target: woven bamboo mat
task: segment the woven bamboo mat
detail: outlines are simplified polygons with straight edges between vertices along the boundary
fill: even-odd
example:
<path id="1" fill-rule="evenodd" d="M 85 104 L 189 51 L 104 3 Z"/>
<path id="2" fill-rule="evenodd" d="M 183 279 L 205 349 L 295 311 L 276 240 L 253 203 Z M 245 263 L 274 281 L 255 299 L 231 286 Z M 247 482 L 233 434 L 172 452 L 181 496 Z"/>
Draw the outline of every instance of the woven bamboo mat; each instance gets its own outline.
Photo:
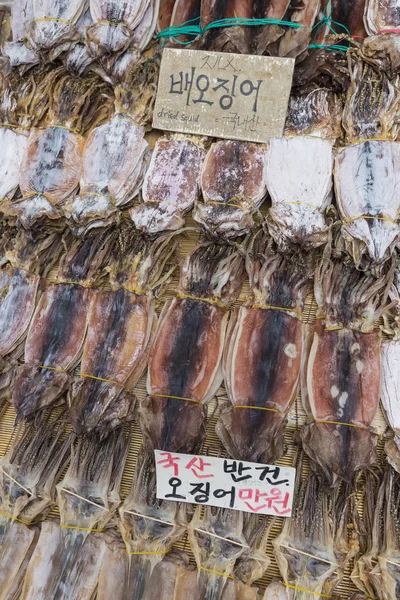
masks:
<path id="1" fill-rule="evenodd" d="M 222 400 L 227 399 L 225 390 L 222 386 L 216 395 L 217 399 L 213 400 L 208 407 L 209 418 L 206 438 L 201 453 L 212 456 L 225 456 L 226 454 L 215 432 L 215 425 L 219 416 L 218 399 Z M 300 394 L 289 414 L 287 432 L 285 437 L 286 445 L 286 452 L 276 464 L 289 466 L 293 465 L 296 449 L 293 438 L 294 432 L 306 422 L 306 415 L 302 407 Z M 142 445 L 142 437 L 138 423 L 134 421 L 132 439 L 122 483 L 121 493 L 123 498 L 128 494 L 133 478 L 138 453 Z M 0 421 L 0 455 L 4 454 L 10 442 L 14 429 L 15 412 L 10 406 Z M 279 533 L 282 526 L 283 519 L 278 519 L 272 531 L 266 551 L 271 558 L 271 563 L 264 577 L 255 583 L 264 588 L 273 577 L 279 577 L 279 571 L 273 555 L 271 542 Z M 350 565 L 340 586 L 335 590 L 339 598 L 349 598 L 356 589 L 349 578 L 352 565 Z M 199 235 L 192 231 L 180 237 L 180 255 L 184 256 L 196 245 Z M 307 299 L 304 314 L 304 322 L 309 323 L 314 323 L 317 305 L 311 293 Z M 379 447 L 383 449 L 383 439 L 387 427 L 382 412 L 378 413 L 373 424 L 381 437 Z M 175 295 L 178 282 L 177 272 L 159 304 L 158 313 L 164 301 Z M 136 387 L 135 392 L 138 398 L 144 398 L 146 394 L 146 376 L 143 376 Z M 249 286 L 246 280 L 236 305 L 243 303 L 249 294 Z M 187 551 L 193 561 L 186 535 L 176 546 Z M 187 226 L 195 226 L 190 214 L 187 219 Z M 57 515 L 57 509 L 53 509 L 52 516 Z"/>

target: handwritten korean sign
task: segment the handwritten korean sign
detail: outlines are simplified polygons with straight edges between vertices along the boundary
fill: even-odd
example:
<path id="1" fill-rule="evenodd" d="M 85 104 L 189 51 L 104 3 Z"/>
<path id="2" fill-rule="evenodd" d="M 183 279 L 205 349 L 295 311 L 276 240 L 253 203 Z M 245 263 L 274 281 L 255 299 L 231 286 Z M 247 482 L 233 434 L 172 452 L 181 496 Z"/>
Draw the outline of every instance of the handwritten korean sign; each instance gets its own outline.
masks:
<path id="1" fill-rule="evenodd" d="M 228 459 L 182 454 L 155 450 L 155 457 L 157 473 L 157 498 L 183 502 L 224 507 L 253 513 L 291 517 L 295 474 L 295 469 Z"/>
<path id="2" fill-rule="evenodd" d="M 258 142 L 265 142 L 272 137 L 281 137 L 284 126 L 292 80 L 294 64 L 294 59 L 222 53 L 191 50 L 164 49 L 153 120 L 153 127 L 165 130 Z"/>

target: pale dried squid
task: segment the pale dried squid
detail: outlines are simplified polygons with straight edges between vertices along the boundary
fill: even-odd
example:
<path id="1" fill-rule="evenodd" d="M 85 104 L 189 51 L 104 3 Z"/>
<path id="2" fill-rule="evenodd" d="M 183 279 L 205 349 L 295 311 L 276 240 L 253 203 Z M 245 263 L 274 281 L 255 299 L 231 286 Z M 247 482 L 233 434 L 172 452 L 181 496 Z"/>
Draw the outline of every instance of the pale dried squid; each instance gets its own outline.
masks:
<path id="1" fill-rule="evenodd" d="M 53 0 L 32 0 L 32 19 L 30 23 L 28 21 L 26 29 L 30 45 L 38 55 L 50 53 L 50 59 L 56 58 L 61 49 L 69 49 L 71 42 L 79 40 L 79 33 L 77 27 L 77 23 L 87 8 L 88 4 L 87 0 L 68 0 L 68 2 L 61 2 Z"/>
<path id="2" fill-rule="evenodd" d="M 135 34 L 135 30 L 141 26 L 145 19 L 152 34 L 156 26 L 156 20 L 152 16 L 158 14 L 159 4 L 159 0 L 128 0 L 122 3 L 117 0 L 90 0 L 90 8 L 94 24 L 87 29 L 86 36 L 87 44 L 92 55 L 98 58 L 123 51 L 129 46 Z M 149 10 L 152 13 L 149 20 Z"/>
<path id="3" fill-rule="evenodd" d="M 84 79 L 68 75 L 60 68 L 58 72 L 59 78 L 53 89 L 53 96 L 46 127 L 31 130 L 28 145 L 20 169 L 19 185 L 23 195 L 22 199 L 4 203 L 1 210 L 8 216 L 16 216 L 24 227 L 28 228 L 45 223 L 53 222 L 53 226 L 63 226 L 60 206 L 77 188 L 79 183 L 84 140 L 81 134 L 107 118 L 110 107 L 108 101 L 108 87 L 93 75 Z"/>
<path id="4" fill-rule="evenodd" d="M 156 499 L 156 478 L 154 456 L 141 453 L 138 460 L 138 467 L 131 491 L 120 509 L 120 529 L 125 544 L 128 557 L 128 564 L 124 595 L 124 600 L 148 600 L 145 592 L 153 571 L 162 558 L 184 534 L 185 515 L 179 503 Z"/>
<path id="5" fill-rule="evenodd" d="M 6 42 L 2 49 L 2 54 L 9 59 L 10 67 L 17 67 L 21 65 L 31 65 L 39 62 L 39 58 L 26 42 L 26 34 L 27 26 L 32 22 L 34 17 L 33 12 L 33 0 L 14 0 L 11 7 L 11 21 L 12 41 Z"/>
<path id="6" fill-rule="evenodd" d="M 129 227 L 119 235 L 122 239 L 109 266 L 111 274 L 111 290 L 99 290 L 95 292 L 87 316 L 88 333 L 83 346 L 80 375 L 76 377 L 68 396 L 70 418 L 75 431 L 79 434 L 97 429 L 102 435 L 125 420 L 132 420 L 136 397 L 130 392 L 146 368 L 149 349 L 156 325 L 155 302 L 156 297 L 170 277 L 172 267 L 167 263 L 175 249 L 174 239 L 169 236 L 157 240 L 152 244 L 146 242 Z"/>
<path id="7" fill-rule="evenodd" d="M 282 455 L 287 414 L 297 395 L 302 355 L 302 341 L 303 335 L 302 316 L 308 285 L 312 276 L 311 261 L 300 256 L 284 256 L 275 251 L 268 235 L 261 229 L 253 237 L 249 245 L 246 263 L 253 298 L 233 313 L 230 322 L 224 354 L 224 376 L 229 402 L 223 406 L 217 425 L 217 433 L 228 452 L 234 458 L 252 461 L 273 462 Z"/>
<path id="8" fill-rule="evenodd" d="M 80 358 L 87 329 L 89 309 L 94 299 L 94 292 L 91 288 L 99 276 L 98 272 L 106 258 L 113 238 L 109 233 L 90 237 L 83 241 L 73 240 L 68 251 L 61 259 L 56 280 L 48 283 L 37 305 L 29 326 L 24 352 L 25 364 L 18 368 L 13 391 L 12 400 L 18 419 L 29 418 L 36 412 L 53 403 L 63 394 L 71 383 L 69 372 L 76 367 Z"/>
<path id="9" fill-rule="evenodd" d="M 235 237 L 249 231 L 254 224 L 253 215 L 261 205 L 266 195 L 265 172 L 265 157 L 266 149 L 265 145 L 239 141 L 223 140 L 212 144 L 206 156 L 202 171 L 201 182 L 203 201 L 196 203 L 193 212 L 193 218 L 211 234 L 217 237 Z"/>
<path id="10" fill-rule="evenodd" d="M 285 519 L 282 531 L 278 537 L 273 540 L 274 552 L 283 580 L 282 586 L 276 585 L 274 593 L 270 598 L 299 598 L 330 597 L 333 589 L 343 575 L 342 569 L 335 551 L 335 498 L 320 485 L 315 475 L 311 475 L 308 479 L 298 483 L 298 491 L 294 502 L 292 518 Z M 286 597 L 283 593 L 283 587 L 286 587 Z M 347 532 L 347 521 L 343 531 Z M 263 597 L 269 600 L 270 595 Z"/>
<path id="11" fill-rule="evenodd" d="M 119 432 L 114 432 L 105 440 L 100 442 L 97 436 L 81 437 L 72 447 L 71 464 L 63 480 L 57 487 L 61 522 L 48 521 L 43 525 L 38 543 L 29 564 L 21 597 L 24 600 L 45 600 L 49 598 L 90 600 L 95 591 L 106 550 L 105 536 L 98 532 L 104 529 L 120 503 L 119 492 L 120 483 L 125 463 L 130 437 L 123 428 Z"/>
<path id="12" fill-rule="evenodd" d="M 302 393 L 304 408 L 314 422 L 303 427 L 301 434 L 304 449 L 311 458 L 315 467 L 330 484 L 336 485 L 340 479 L 351 482 L 356 471 L 375 462 L 376 458 L 375 448 L 378 437 L 370 427 L 379 406 L 380 386 L 380 335 L 373 327 L 385 309 L 387 293 L 393 279 L 393 270 L 388 268 L 377 278 L 359 271 L 342 256 L 335 258 L 328 249 L 316 272 L 314 292 L 318 303 L 317 322 L 310 328 L 306 345 L 309 349 L 305 369 L 306 387 Z"/>
<path id="13" fill-rule="evenodd" d="M 383 34 L 388 33 L 398 33 L 400 22 L 399 8 L 396 0 L 385 0 L 384 2 L 377 0 L 365 0 L 365 8 L 364 19 L 366 28 L 369 35 Z"/>
<path id="14" fill-rule="evenodd" d="M 202 242 L 186 258 L 181 271 L 178 295 L 166 302 L 162 310 L 150 355 L 147 382 L 147 398 L 141 401 L 139 407 L 140 423 L 147 447 L 179 452 L 189 452 L 197 447 L 205 435 L 206 404 L 212 399 L 220 385 L 223 377 L 221 363 L 228 321 L 228 308 L 240 292 L 243 276 L 243 259 L 234 247 L 216 245 L 210 242 Z"/>
<path id="15" fill-rule="evenodd" d="M 388 311 L 384 316 L 384 323 L 383 330 L 389 337 L 382 339 L 381 370 L 381 401 L 386 419 L 393 432 L 393 438 L 386 441 L 385 445 L 385 449 L 389 463 L 395 468 L 397 472 L 400 472 L 400 380 L 399 376 L 400 360 L 400 326 L 399 317 L 400 301 L 398 289 L 399 285 L 399 275 L 396 270 L 395 284 L 390 295 L 395 304 L 393 311 Z"/>
<path id="16" fill-rule="evenodd" d="M 249 547 L 243 532 L 244 521 L 244 514 L 240 511 L 222 508 L 197 506 L 193 517 L 188 528 L 191 547 L 195 557 L 198 570 L 198 600 L 217 600 L 224 598 L 223 593 L 229 578 L 233 573 L 236 562 Z"/>
<path id="17" fill-rule="evenodd" d="M 157 140 L 146 175 L 144 179 L 142 194 L 142 203 L 130 210 L 130 215 L 137 228 L 151 234 L 155 234 L 167 230 L 176 230 L 183 226 L 185 213 L 191 209 L 200 194 L 200 177 L 205 155 L 204 139 L 194 136 L 175 134 L 168 137 L 162 137 Z"/>
<path id="18" fill-rule="evenodd" d="M 268 212 L 267 223 L 270 232 L 281 249 L 302 247 L 308 249 L 322 245 L 327 242 L 329 227 L 325 214 L 332 198 L 333 178 L 333 145 L 340 132 L 340 123 L 342 106 L 337 94 L 331 94 L 325 90 L 313 90 L 305 96 L 291 97 L 284 137 L 271 139 L 266 152 L 266 182 L 272 205 Z"/>
<path id="19" fill-rule="evenodd" d="M 399 180 L 397 165 L 400 158 L 400 145 L 396 142 L 398 131 L 397 114 L 400 104 L 400 96 L 396 86 L 391 83 L 384 74 L 358 60 L 352 67 L 351 80 L 343 116 L 343 125 L 346 131 L 346 142 L 351 145 L 342 148 L 336 156 L 334 177 L 337 202 L 340 214 L 343 221 L 343 233 L 347 249 L 358 267 L 365 268 L 370 264 L 379 264 L 390 257 L 400 231 L 400 222 L 398 214 L 400 205 Z"/>
<path id="20" fill-rule="evenodd" d="M 39 537 L 39 528 L 29 526 L 43 520 L 53 505 L 56 479 L 64 468 L 69 457 L 69 439 L 62 440 L 62 428 L 47 416 L 38 428 L 32 425 L 28 426 L 16 443 L 1 460 L 0 511 L 0 598 L 6 600 L 14 597 L 13 595 L 20 587 L 26 572 L 26 568 Z"/>

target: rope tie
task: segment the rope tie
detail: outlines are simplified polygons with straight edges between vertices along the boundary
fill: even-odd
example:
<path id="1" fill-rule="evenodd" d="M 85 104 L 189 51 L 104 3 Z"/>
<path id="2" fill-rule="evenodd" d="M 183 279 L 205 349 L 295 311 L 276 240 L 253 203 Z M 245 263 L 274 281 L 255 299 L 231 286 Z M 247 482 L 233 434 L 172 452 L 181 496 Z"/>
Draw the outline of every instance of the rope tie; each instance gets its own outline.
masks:
<path id="1" fill-rule="evenodd" d="M 227 306 L 218 300 L 214 299 L 210 299 L 198 297 L 181 293 L 177 294 L 177 298 L 185 299 L 189 299 L 197 301 L 204 302 L 210 304 L 215 305 L 219 307 L 227 309 Z"/>
<path id="2" fill-rule="evenodd" d="M 299 591 L 317 596 L 323 598 L 328 598 L 329 600 L 333 596 L 317 592 L 300 587 L 289 584 L 284 581 L 283 580 L 283 585 L 288 588 L 297 591 Z"/>
<path id="3" fill-rule="evenodd" d="M 267 407 L 263 407 L 250 405 L 234 405 L 233 408 L 236 409 L 251 409 L 255 410 L 268 411 L 277 413 L 281 412 L 277 409 Z"/>
<path id="4" fill-rule="evenodd" d="M 218 571 L 201 566 L 197 566 L 198 570 L 204 571 L 210 573 L 220 576 L 230 579 L 234 580 L 235 579 L 232 575 L 228 574 Z"/>
<path id="5" fill-rule="evenodd" d="M 152 394 L 148 394 L 152 397 L 156 397 L 169 398 L 184 401 L 186 401 L 201 405 L 201 401 L 190 398 L 183 397 L 170 395 L 166 394 L 158 394 L 150 393 Z"/>
<path id="6" fill-rule="evenodd" d="M 337 425 L 342 426 L 340 425 L 351 427 L 363 429 L 367 429 L 368 428 L 363 425 L 362 425 L 351 423 L 342 422 L 331 420 L 315 420 L 315 423 L 330 424 Z"/>
<path id="7" fill-rule="evenodd" d="M 117 206 L 115 202 L 112 197 L 102 193 L 96 192 L 86 191 L 88 192 L 80 192 L 79 196 L 88 196 L 86 195 L 96 196 L 105 199 L 111 203 L 113 207 L 117 208 Z"/>
<path id="8" fill-rule="evenodd" d="M 256 303 L 252 305 L 252 308 L 258 308 L 266 310 L 273 310 L 285 312 L 289 314 L 291 317 L 290 313 L 295 313 L 300 317 L 298 318 L 302 318 L 302 312 L 299 310 L 295 308 L 291 308 L 279 307 L 272 305 L 267 305 Z"/>

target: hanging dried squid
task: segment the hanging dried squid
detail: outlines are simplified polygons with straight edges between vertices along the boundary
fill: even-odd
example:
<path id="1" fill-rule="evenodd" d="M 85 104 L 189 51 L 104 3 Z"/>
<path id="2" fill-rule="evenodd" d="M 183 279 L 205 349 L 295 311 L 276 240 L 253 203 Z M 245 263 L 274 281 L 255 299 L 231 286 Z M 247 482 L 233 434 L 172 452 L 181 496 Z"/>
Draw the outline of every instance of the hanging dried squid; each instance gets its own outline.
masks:
<path id="1" fill-rule="evenodd" d="M 223 140 L 212 144 L 206 156 L 202 171 L 201 182 L 203 201 L 196 203 L 193 212 L 193 219 L 204 227 L 206 231 L 215 236 L 228 238 L 244 234 L 249 231 L 254 224 L 253 215 L 261 205 L 266 195 L 265 172 L 265 157 L 266 149 L 265 145 L 239 141 Z"/>
<path id="2" fill-rule="evenodd" d="M 156 499 L 156 478 L 154 456 L 141 453 L 139 457 L 138 467 L 132 487 L 131 492 L 120 509 L 120 529 L 125 544 L 128 557 L 128 567 L 124 595 L 124 600 L 147 600 L 145 589 L 150 594 L 152 586 L 148 587 L 151 580 L 151 575 L 157 565 L 171 548 L 184 534 L 185 517 L 179 503 Z"/>
<path id="3" fill-rule="evenodd" d="M 273 462 L 282 455 L 287 414 L 297 395 L 302 355 L 303 326 L 301 320 L 309 282 L 312 275 L 310 260 L 300 256 L 284 256 L 274 251 L 270 238 L 260 229 L 253 237 L 248 249 L 246 264 L 252 292 L 252 300 L 235 311 L 231 317 L 224 354 L 224 378 L 229 401 L 223 408 L 217 424 L 217 433 L 230 455 L 235 458 L 252 461 Z"/>
<path id="4" fill-rule="evenodd" d="M 147 447 L 179 452 L 191 452 L 205 436 L 206 405 L 214 395 L 222 382 L 222 369 L 221 362 L 228 321 L 228 308 L 240 292 L 243 275 L 243 259 L 234 247 L 216 245 L 211 242 L 202 242 L 186 258 L 181 270 L 178 295 L 166 302 L 161 313 L 150 355 L 147 382 L 147 398 L 141 401 L 139 407 L 140 423 Z"/>
<path id="5" fill-rule="evenodd" d="M 39 57 L 31 49 L 26 42 L 26 32 L 27 28 L 34 19 L 33 6 L 33 0 L 14 0 L 11 6 L 11 24 L 12 40 L 5 43 L 2 49 L 3 56 L 7 57 L 12 68 L 22 65 L 30 65 L 35 64 L 39 61 Z"/>
<path id="6" fill-rule="evenodd" d="M 321 475 L 332 485 L 336 485 L 340 479 L 351 482 L 356 471 L 373 463 L 376 459 L 375 447 L 378 438 L 370 427 L 379 406 L 380 386 L 380 334 L 374 328 L 375 323 L 385 309 L 387 290 L 393 279 L 393 270 L 388 268 L 377 278 L 359 271 L 342 256 L 335 258 L 329 255 L 329 250 L 317 269 L 315 281 L 315 294 L 319 308 L 315 325 L 309 329 L 307 344 L 309 353 L 305 362 L 305 372 L 306 386 L 302 394 L 305 411 L 315 421 L 303 427 L 301 434 L 304 449 Z"/>
<path id="7" fill-rule="evenodd" d="M 342 105 L 337 95 L 323 90 L 315 90 L 304 96 L 291 96 L 284 137 L 271 139 L 266 152 L 266 183 L 271 199 L 272 206 L 269 210 L 267 220 L 269 231 L 281 249 L 302 247 L 308 249 L 322 245 L 327 242 L 329 226 L 325 214 L 332 198 L 333 145 L 340 132 L 340 124 Z"/>
<path id="8" fill-rule="evenodd" d="M 205 155 L 204 140 L 195 136 L 175 134 L 168 137 L 162 137 L 157 140 L 144 180 L 142 194 L 142 203 L 130 210 L 130 215 L 136 227 L 149 234 L 154 234 L 169 230 L 176 230 L 183 226 L 185 214 L 191 209 L 200 195 L 200 176 Z"/>
<path id="9" fill-rule="evenodd" d="M 42 528 L 39 540 L 28 567 L 21 598 L 25 600 L 45 600 L 50 598 L 90 600 L 95 591 L 106 550 L 105 536 L 95 532 L 104 529 L 120 503 L 119 488 L 130 440 L 130 436 L 122 429 L 118 432 L 114 432 L 105 440 L 100 442 L 97 436 L 81 437 L 72 447 L 71 464 L 63 480 L 57 487 L 61 522 L 47 521 Z"/>
<path id="10" fill-rule="evenodd" d="M 172 236 L 158 238 L 154 243 L 145 242 L 129 225 L 125 231 L 120 234 L 121 244 L 109 266 L 111 273 L 111 290 L 99 290 L 94 293 L 87 317 L 88 332 L 83 348 L 80 377 L 76 377 L 68 396 L 68 400 L 71 423 L 78 434 L 96 429 L 102 435 L 123 421 L 132 419 L 135 405 L 135 398 L 131 391 L 146 367 L 149 349 L 156 323 L 155 298 L 169 279 L 171 271 L 168 262 L 176 247 Z"/>
<path id="11" fill-rule="evenodd" d="M 108 233 L 100 236 L 92 236 L 83 241 L 73 240 L 68 251 L 61 259 L 56 280 L 48 283 L 37 305 L 29 326 L 24 352 L 25 364 L 18 368 L 13 391 L 12 400 L 18 419 L 29 418 L 39 410 L 54 403 L 66 390 L 71 383 L 69 372 L 76 367 L 80 358 L 87 329 L 89 309 L 94 298 L 94 292 L 91 288 L 99 276 L 99 272 L 107 256 L 113 237 Z"/>
<path id="12" fill-rule="evenodd" d="M 65 74 L 62 67 L 56 71 L 59 79 L 53 88 L 53 95 L 46 127 L 32 130 L 20 170 L 19 185 L 23 195 L 22 199 L 2 204 L 2 211 L 9 216 L 16 216 L 25 228 L 29 228 L 50 222 L 54 228 L 62 226 L 60 206 L 76 191 L 79 183 L 84 140 L 81 134 L 108 117 L 109 106 L 107 99 L 108 87 L 95 75 L 82 79 Z"/>

